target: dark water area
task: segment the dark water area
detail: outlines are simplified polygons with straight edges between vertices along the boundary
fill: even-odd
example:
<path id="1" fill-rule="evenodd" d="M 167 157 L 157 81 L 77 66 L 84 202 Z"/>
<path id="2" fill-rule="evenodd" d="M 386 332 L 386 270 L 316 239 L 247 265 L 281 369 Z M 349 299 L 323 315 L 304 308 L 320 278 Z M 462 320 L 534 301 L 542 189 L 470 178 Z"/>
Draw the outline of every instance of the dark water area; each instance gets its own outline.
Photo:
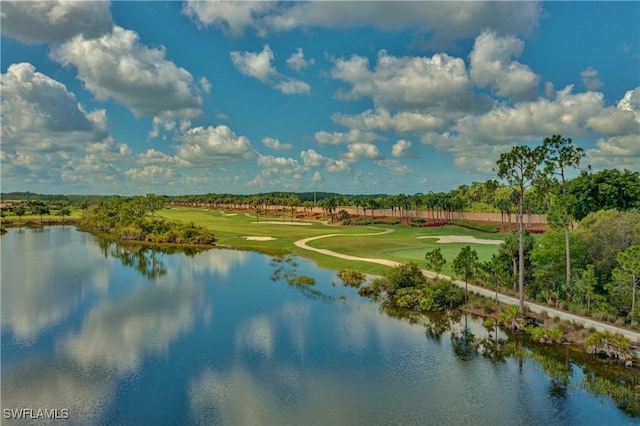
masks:
<path id="1" fill-rule="evenodd" d="M 183 251 L 121 245 L 69 227 L 47 227 L 40 229 L 10 229 L 1 239 L 1 424 L 107 424 L 130 425 L 199 424 L 436 424 L 509 425 L 640 424 L 640 381 L 636 370 L 600 362 L 568 347 L 536 345 L 483 326 L 481 320 L 456 311 L 420 316 L 388 311 L 338 282 L 334 271 L 320 269 L 306 259 L 287 257 L 278 259 L 258 253 L 221 249 Z M 300 276 L 314 277 L 315 285 L 297 284 Z M 54 415 L 65 418 L 50 421 L 42 417 Z M 13 420 L 20 412 L 27 420 Z"/>

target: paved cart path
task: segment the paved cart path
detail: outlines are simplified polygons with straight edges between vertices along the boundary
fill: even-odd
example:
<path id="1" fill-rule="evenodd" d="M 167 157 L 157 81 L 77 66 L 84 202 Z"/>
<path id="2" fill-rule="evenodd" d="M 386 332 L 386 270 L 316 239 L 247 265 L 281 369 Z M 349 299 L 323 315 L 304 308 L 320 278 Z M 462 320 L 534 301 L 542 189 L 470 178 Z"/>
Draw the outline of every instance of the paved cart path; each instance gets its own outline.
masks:
<path id="1" fill-rule="evenodd" d="M 593 328 L 598 331 L 608 331 L 614 333 L 618 333 L 628 338 L 633 342 L 640 344 L 640 333 L 601 322 L 588 318 L 576 315 L 547 306 L 527 301 L 525 301 L 525 306 L 533 312 L 538 313 L 546 311 L 549 317 L 555 317 L 565 320 L 581 324 L 587 328 Z M 330 234 L 311 237 L 299 240 L 294 243 L 297 247 L 322 254 L 347 260 L 360 261 L 379 264 L 392 267 L 400 265 L 402 263 L 386 259 L 358 257 L 339 253 L 331 250 L 312 247 L 306 244 L 312 241 L 325 238 L 334 237 L 371 236 L 384 234 L 393 232 L 393 229 L 386 229 L 380 232 L 360 234 Z M 474 285 L 468 284 L 468 291 L 490 298 L 495 299 L 495 291 Z M 502 303 L 513 305 L 519 305 L 519 299 L 517 298 L 498 293 L 498 301 Z M 464 288 L 465 284 L 463 281 L 455 280 L 445 275 L 438 275 L 444 279 L 448 279 L 460 287 Z M 422 269 L 423 274 L 432 278 L 436 278 L 436 273 Z"/>

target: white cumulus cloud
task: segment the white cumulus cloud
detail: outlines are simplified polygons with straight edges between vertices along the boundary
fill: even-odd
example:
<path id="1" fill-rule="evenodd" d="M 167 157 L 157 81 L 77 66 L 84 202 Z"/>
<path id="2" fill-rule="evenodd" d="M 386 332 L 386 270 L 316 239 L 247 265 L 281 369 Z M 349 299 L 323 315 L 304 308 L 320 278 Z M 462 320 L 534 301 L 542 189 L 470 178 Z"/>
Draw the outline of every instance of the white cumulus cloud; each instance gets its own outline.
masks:
<path id="1" fill-rule="evenodd" d="M 285 150 L 292 149 L 293 145 L 289 144 L 285 144 L 281 143 L 278 139 L 268 137 L 264 137 L 262 141 L 264 145 L 271 149 L 276 150 Z"/>
<path id="2" fill-rule="evenodd" d="M 31 63 L 19 63 L 10 65 L 6 73 L 0 76 L 2 87 L 2 123 L 1 132 L 4 148 L 20 145 L 22 150 L 52 150 L 62 148 L 79 148 L 87 142 L 101 140 L 106 137 L 108 125 L 104 109 L 88 113 L 78 102 L 74 94 L 68 91 L 65 85 L 37 71 Z"/>
<path id="3" fill-rule="evenodd" d="M 234 51 L 230 53 L 233 65 L 240 73 L 257 79 L 268 86 L 275 88 L 286 94 L 302 94 L 309 93 L 311 88 L 307 83 L 300 80 L 293 79 L 278 72 L 274 64 L 274 53 L 268 45 L 264 45 L 262 52 L 246 52 Z"/>
<path id="4" fill-rule="evenodd" d="M 188 130 L 184 135 L 180 137 L 181 143 L 176 148 L 176 154 L 178 159 L 193 167 L 207 167 L 223 163 L 230 163 L 243 161 L 255 158 L 257 154 L 253 148 L 248 138 L 244 136 L 238 136 L 227 126 L 221 125 L 216 127 L 198 127 Z"/>
<path id="5" fill-rule="evenodd" d="M 65 65 L 74 65 L 78 71 L 78 76 L 86 88 L 100 100 L 114 99 L 122 104 L 138 116 L 144 115 L 157 116 L 166 119 L 191 118 L 200 115 L 202 102 L 200 91 L 192 75 L 186 70 L 177 66 L 167 59 L 164 47 L 150 48 L 142 44 L 137 33 L 115 26 L 111 33 L 94 39 L 89 39 L 79 35 L 58 47 L 52 49 L 51 57 L 56 61 Z"/>
<path id="6" fill-rule="evenodd" d="M 392 156 L 399 158 L 413 158 L 417 157 L 417 153 L 411 150 L 411 146 L 412 146 L 411 142 L 404 140 L 398 140 L 392 147 Z"/>
<path id="7" fill-rule="evenodd" d="M 485 31 L 476 38 L 474 46 L 470 56 L 470 75 L 474 82 L 481 87 L 490 87 L 495 90 L 497 95 L 503 97 L 509 97 L 515 100 L 529 100 L 535 98 L 539 81 L 538 76 L 531 71 L 529 67 L 513 60 L 521 55 L 525 43 L 513 36 L 499 36 L 495 33 Z"/>
<path id="8" fill-rule="evenodd" d="M 264 176 L 269 176 L 281 174 L 299 174 L 304 172 L 304 168 L 300 166 L 296 159 L 283 157 L 276 157 L 268 155 L 260 155 L 257 160 L 257 164 L 263 169 L 262 174 Z"/>
<path id="9" fill-rule="evenodd" d="M 389 159 L 378 160 L 374 161 L 375 164 L 388 170 L 394 175 L 406 175 L 411 173 L 411 170 L 405 165 L 401 163 L 397 160 Z"/>
<path id="10" fill-rule="evenodd" d="M 368 159 L 374 160 L 381 159 L 381 155 L 376 145 L 369 143 L 352 143 L 347 146 L 348 152 L 344 154 L 344 158 L 347 162 L 351 163 L 360 161 Z"/>
<path id="11" fill-rule="evenodd" d="M 240 35 L 248 28 L 254 29 L 259 36 L 266 36 L 269 32 L 288 31 L 298 28 L 331 28 L 342 29 L 366 26 L 371 26 L 384 31 L 397 31 L 412 29 L 432 34 L 431 42 L 440 43 L 460 38 L 472 37 L 484 29 L 489 28 L 501 34 L 528 34 L 536 27 L 542 10 L 540 2 L 430 2 L 426 4 L 422 2 L 403 2 L 400 6 L 395 2 L 339 2 L 327 1 L 305 2 L 285 2 L 263 1 L 254 2 L 234 1 L 204 1 L 190 0 L 184 4 L 183 11 L 200 25 L 208 25 L 216 27 L 232 35 Z"/>
<path id="12" fill-rule="evenodd" d="M 305 59 L 303 49 L 301 48 L 297 48 L 296 52 L 289 57 L 286 62 L 288 67 L 296 71 L 300 72 L 305 68 L 314 64 L 315 62 L 313 58 L 309 59 Z"/>
<path id="13" fill-rule="evenodd" d="M 486 110 L 494 103 L 487 98 L 476 96 L 464 62 L 461 58 L 456 58 L 443 53 L 436 54 L 431 57 L 401 57 L 389 55 L 384 49 L 378 53 L 376 65 L 371 69 L 368 58 L 355 55 L 348 59 L 336 58 L 330 75 L 351 85 L 349 90 L 338 90 L 338 97 L 345 100 L 358 99 L 365 96 L 371 98 L 377 107 L 388 109 L 395 108 L 412 111 L 418 110 L 425 114 L 437 112 L 439 116 Z"/>
<path id="14" fill-rule="evenodd" d="M 461 137 L 478 142 L 497 143 L 539 139 L 552 134 L 557 134 L 578 136 L 587 134 L 585 127 L 590 118 L 599 114 L 603 110 L 604 98 L 602 93 L 596 92 L 572 93 L 574 87 L 570 85 L 557 93 L 556 99 L 539 98 L 535 101 L 518 103 L 514 106 L 499 106 L 485 114 L 477 116 L 468 116 L 459 120 L 456 127 Z"/>
<path id="15" fill-rule="evenodd" d="M 379 108 L 374 111 L 370 109 L 356 115 L 346 115 L 339 113 L 333 114 L 332 119 L 335 122 L 351 128 L 397 132 L 408 132 L 431 131 L 441 129 L 446 126 L 447 121 L 440 117 L 429 114 L 407 111 L 399 112 L 393 115 L 387 110 L 383 108 Z"/>
<path id="16" fill-rule="evenodd" d="M 368 143 L 378 139 L 377 135 L 371 132 L 365 132 L 358 129 L 351 129 L 350 131 L 345 133 L 341 132 L 334 132 L 330 133 L 325 131 L 320 131 L 315 134 L 315 139 L 319 145 L 336 145 L 346 143 L 352 143 L 363 142 Z"/>
<path id="17" fill-rule="evenodd" d="M 342 173 L 350 171 L 350 167 L 347 161 L 343 160 L 336 160 L 322 155 L 312 149 L 309 149 L 300 153 L 304 166 L 310 168 L 314 168 L 321 167 L 331 173 Z"/>
<path id="18" fill-rule="evenodd" d="M 600 88 L 603 84 L 600 80 L 598 75 L 598 71 L 590 67 L 588 67 L 580 73 L 582 82 L 585 87 L 589 90 L 596 90 Z"/>
<path id="19" fill-rule="evenodd" d="M 109 1 L 65 1 L 49 0 L 47 1 L 2 1 L 2 10 L 0 14 L 0 27 L 3 36 L 8 36 L 29 44 L 42 43 L 59 43 L 69 39 L 78 34 L 82 34 L 87 38 L 94 38 L 109 32 L 113 25 Z"/>

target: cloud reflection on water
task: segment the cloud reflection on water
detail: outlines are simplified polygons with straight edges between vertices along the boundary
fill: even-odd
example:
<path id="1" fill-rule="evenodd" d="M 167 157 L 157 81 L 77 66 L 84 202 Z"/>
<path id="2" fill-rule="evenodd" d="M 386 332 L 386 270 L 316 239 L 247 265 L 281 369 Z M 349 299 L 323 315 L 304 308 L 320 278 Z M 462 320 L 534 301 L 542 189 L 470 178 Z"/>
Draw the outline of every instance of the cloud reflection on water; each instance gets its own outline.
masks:
<path id="1" fill-rule="evenodd" d="M 65 337 L 62 344 L 65 352 L 82 365 L 87 366 L 98 366 L 123 372 L 131 372 L 136 370 L 145 355 L 166 353 L 171 342 L 189 330 L 193 325 L 198 308 L 202 307 L 203 291 L 191 285 L 176 285 L 156 287 L 138 287 L 123 300 L 115 302 L 106 302 L 94 309 L 85 320 L 79 333 Z"/>
<path id="2" fill-rule="evenodd" d="M 104 369 L 96 368 L 85 368 L 67 360 L 31 359 L 21 363 L 2 376 L 2 407 L 12 409 L 23 408 L 68 410 L 69 420 L 63 421 L 73 424 L 100 424 L 113 399 L 117 382 L 116 378 Z M 62 420 L 54 420 L 49 423 L 59 424 Z M 41 419 L 37 424 L 44 424 L 48 422 Z M 12 424 L 14 423 L 5 419 L 3 423 Z"/>
<path id="3" fill-rule="evenodd" d="M 83 250 L 78 250 L 75 244 L 65 239 L 66 233 L 59 230 L 51 232 L 46 227 L 44 231 L 25 230 L 21 232 L 13 231 L 3 237 L 1 278 L 2 284 L 2 330 L 12 332 L 16 341 L 24 345 L 31 345 L 44 330 L 64 320 L 79 304 L 92 288 L 105 292 L 109 284 L 110 270 L 108 262 L 100 257 L 98 248 L 88 243 Z M 33 253 L 31 261 L 14 258 L 25 253 Z M 9 250 L 14 245 L 20 246 L 18 250 Z"/>

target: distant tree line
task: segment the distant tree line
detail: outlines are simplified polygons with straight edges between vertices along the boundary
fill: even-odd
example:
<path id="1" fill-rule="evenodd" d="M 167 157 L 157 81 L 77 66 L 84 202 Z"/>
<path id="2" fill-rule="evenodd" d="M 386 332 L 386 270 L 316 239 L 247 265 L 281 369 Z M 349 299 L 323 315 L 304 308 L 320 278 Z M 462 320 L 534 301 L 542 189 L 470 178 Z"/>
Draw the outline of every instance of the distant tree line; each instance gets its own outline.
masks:
<path id="1" fill-rule="evenodd" d="M 451 220 L 451 212 L 485 212 L 500 213 L 508 220 L 518 213 L 518 190 L 507 183 L 502 183 L 494 178 L 483 182 L 473 182 L 469 185 L 462 185 L 447 192 L 429 192 L 410 194 L 394 194 L 345 195 L 328 192 L 274 192 L 251 194 L 216 193 L 164 196 L 166 203 L 177 205 L 204 205 L 216 208 L 250 208 L 262 211 L 272 208 L 287 207 L 294 212 L 320 206 L 329 214 L 337 215 L 343 207 L 354 207 L 359 214 L 374 217 L 378 209 L 391 210 L 392 216 L 401 220 L 417 217 L 419 211 L 430 211 L 434 220 Z M 586 170 L 574 179 L 565 179 L 565 194 L 564 198 L 561 181 L 548 179 L 524 190 L 522 209 L 525 214 L 546 214 L 556 220 L 564 220 L 561 199 L 566 200 L 567 216 L 579 220 L 598 210 L 615 209 L 622 211 L 640 208 L 640 173 L 627 170 L 607 169 L 594 173 Z M 65 203 L 73 207 L 86 208 L 90 205 L 113 198 L 131 199 L 135 197 L 111 195 L 51 195 L 26 192 L 0 193 L 1 200 L 42 200 L 54 211 L 56 204 Z"/>

